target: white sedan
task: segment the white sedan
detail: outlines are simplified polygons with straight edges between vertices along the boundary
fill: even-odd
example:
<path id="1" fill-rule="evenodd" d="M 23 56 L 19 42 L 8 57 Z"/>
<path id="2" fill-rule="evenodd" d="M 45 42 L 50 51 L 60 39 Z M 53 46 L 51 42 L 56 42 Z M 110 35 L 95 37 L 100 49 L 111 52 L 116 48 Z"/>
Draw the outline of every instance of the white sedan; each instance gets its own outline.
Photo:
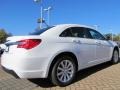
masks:
<path id="1" fill-rule="evenodd" d="M 58 25 L 40 30 L 37 31 L 27 36 L 17 36 L 9 37 L 5 43 L 6 47 L 5 51 L 1 57 L 2 61 L 1 60 L 2 67 L 8 71 L 11 71 L 21 78 L 45 78 L 49 77 L 53 84 L 61 86 L 65 86 L 71 83 L 73 80 L 75 76 L 77 71 L 102 63 L 109 61 L 113 63 L 117 63 L 119 60 L 119 50 L 118 46 L 115 42 L 108 40 L 102 35 L 99 32 L 88 26 L 83 25 L 69 24 L 61 24 L 63 25 Z"/>

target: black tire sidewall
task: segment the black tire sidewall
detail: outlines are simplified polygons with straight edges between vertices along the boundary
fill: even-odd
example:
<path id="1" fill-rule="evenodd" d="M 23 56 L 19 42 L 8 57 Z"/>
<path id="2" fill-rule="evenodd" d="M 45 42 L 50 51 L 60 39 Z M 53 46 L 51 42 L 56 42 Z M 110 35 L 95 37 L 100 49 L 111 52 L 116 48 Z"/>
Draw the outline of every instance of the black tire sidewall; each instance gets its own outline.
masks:
<path id="1" fill-rule="evenodd" d="M 112 60 L 112 64 L 117 64 L 119 61 L 119 57 L 118 55 L 118 60 L 117 63 L 114 59 L 114 53 L 117 52 L 119 56 L 119 54 L 117 50 L 115 50 L 113 51 Z"/>
<path id="2" fill-rule="evenodd" d="M 70 84 L 73 80 L 75 76 L 76 72 L 76 68 L 75 63 L 73 58 L 69 56 L 63 56 L 61 57 L 60 57 L 56 59 L 57 61 L 53 67 L 51 75 L 51 79 L 53 83 L 53 84 L 61 86 L 65 86 Z M 74 73 L 72 78 L 70 78 L 72 79 L 67 82 L 65 83 L 59 81 L 57 77 L 57 68 L 61 61 L 63 61 L 64 60 L 70 60 L 72 62 L 74 69 Z"/>

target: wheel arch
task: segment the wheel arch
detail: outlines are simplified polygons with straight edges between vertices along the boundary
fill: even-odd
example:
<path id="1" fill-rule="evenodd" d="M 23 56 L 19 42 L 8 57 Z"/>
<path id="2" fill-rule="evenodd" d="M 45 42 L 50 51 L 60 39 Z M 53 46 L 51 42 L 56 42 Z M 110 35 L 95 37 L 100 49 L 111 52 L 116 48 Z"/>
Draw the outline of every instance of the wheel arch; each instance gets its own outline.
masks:
<path id="1" fill-rule="evenodd" d="M 58 54 L 53 58 L 53 59 L 50 65 L 50 67 L 48 71 L 50 71 L 48 73 L 48 77 L 50 77 L 52 70 L 53 67 L 56 62 L 57 62 L 56 59 L 64 55 L 67 55 L 73 58 L 75 62 L 77 71 L 78 71 L 78 62 L 77 58 L 75 54 L 71 52 L 62 52 Z"/>
<path id="2" fill-rule="evenodd" d="M 112 59 L 114 51 L 117 50 L 118 52 L 118 56 L 120 52 L 119 49 L 118 45 L 117 47 L 116 45 L 113 49 L 112 53 L 111 58 Z M 119 55 L 119 57 L 120 57 L 120 56 Z"/>

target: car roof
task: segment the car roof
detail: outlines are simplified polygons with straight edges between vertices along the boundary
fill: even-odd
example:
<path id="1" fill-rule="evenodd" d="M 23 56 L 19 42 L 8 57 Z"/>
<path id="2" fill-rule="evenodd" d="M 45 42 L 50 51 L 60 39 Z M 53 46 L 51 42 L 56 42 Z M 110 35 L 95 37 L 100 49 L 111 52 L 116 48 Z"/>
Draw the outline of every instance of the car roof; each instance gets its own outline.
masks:
<path id="1" fill-rule="evenodd" d="M 55 27 L 84 27 L 88 28 L 95 29 L 94 27 L 85 25 L 79 24 L 58 24 L 60 25 L 55 25 Z"/>
<path id="2" fill-rule="evenodd" d="M 83 27 L 93 29 L 95 28 L 85 25 L 75 24 L 61 24 L 57 25 L 54 25 L 53 28 L 51 28 L 45 32 L 40 35 L 46 37 L 50 36 L 50 37 L 54 36 L 55 37 L 56 36 L 57 38 L 60 34 L 61 33 L 66 29 L 72 27 Z"/>

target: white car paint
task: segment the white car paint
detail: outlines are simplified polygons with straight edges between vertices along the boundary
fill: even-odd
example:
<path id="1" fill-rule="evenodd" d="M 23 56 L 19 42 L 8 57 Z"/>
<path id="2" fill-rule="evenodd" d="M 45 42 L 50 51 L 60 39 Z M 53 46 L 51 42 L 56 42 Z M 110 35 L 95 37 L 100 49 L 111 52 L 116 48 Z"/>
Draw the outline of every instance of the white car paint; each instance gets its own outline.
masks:
<path id="1" fill-rule="evenodd" d="M 59 37 L 60 34 L 66 29 L 70 27 L 81 27 L 92 28 L 84 25 L 68 24 L 61 24 L 63 25 L 58 25 L 54 27 L 39 35 L 17 36 L 10 37 L 8 38 L 6 43 L 11 43 L 26 39 L 40 39 L 42 40 L 40 44 L 37 46 L 31 49 L 27 50 L 23 48 L 17 48 L 17 44 L 11 45 L 10 46 L 6 48 L 6 50 L 3 54 L 1 58 L 1 62 L 2 66 L 9 70 L 13 70 L 20 78 L 47 78 L 49 71 L 49 69 L 54 58 L 61 53 L 65 52 L 69 52 L 73 53 L 76 57 L 78 62 L 78 70 L 79 70 L 92 66 L 111 60 L 114 47 L 118 45 L 112 41 L 91 39 L 84 38 L 68 37 Z M 98 44 L 100 43 L 101 45 Z"/>

